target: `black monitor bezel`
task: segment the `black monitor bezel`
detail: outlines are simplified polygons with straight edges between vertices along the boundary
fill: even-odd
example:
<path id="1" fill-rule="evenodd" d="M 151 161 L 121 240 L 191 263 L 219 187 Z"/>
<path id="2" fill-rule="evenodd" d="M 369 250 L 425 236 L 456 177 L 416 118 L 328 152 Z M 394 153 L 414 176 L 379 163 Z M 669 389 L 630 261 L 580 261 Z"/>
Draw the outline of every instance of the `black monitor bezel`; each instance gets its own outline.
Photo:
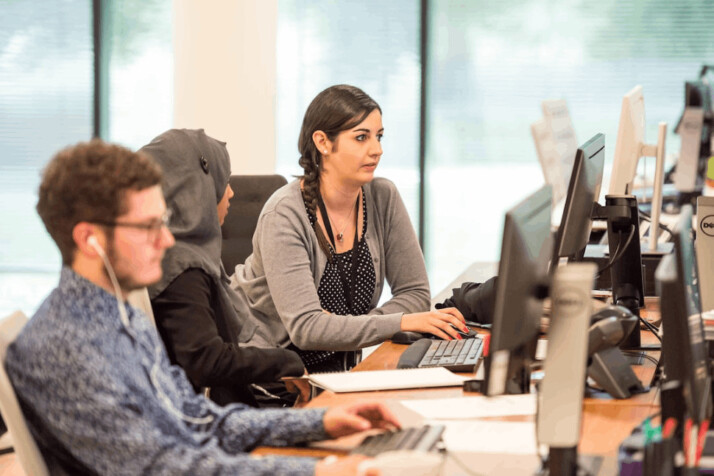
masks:
<path id="1" fill-rule="evenodd" d="M 605 152 L 605 135 L 599 132 L 577 150 L 566 196 L 563 212 L 556 236 L 552 264 L 552 270 L 556 268 L 560 258 L 567 258 L 573 261 L 581 261 L 588 243 L 592 226 L 592 215 L 593 205 L 598 202 L 604 172 Z"/>
<path id="2" fill-rule="evenodd" d="M 522 379 L 529 380 L 530 363 L 534 360 L 542 313 L 543 288 L 547 289 L 548 267 L 552 249 L 552 234 L 550 230 L 552 198 L 551 186 L 544 186 L 507 212 L 505 216 L 494 313 L 490 342 L 490 357 L 502 350 L 509 352 L 508 367 L 504 386 L 506 393 L 527 393 L 528 389 L 523 387 L 529 385 Z M 525 240 L 538 240 L 539 248 L 537 255 L 532 257 L 529 262 L 514 258 L 519 255 L 521 242 Z M 539 214 L 543 217 L 540 227 L 524 226 L 529 219 Z M 490 378 L 492 358 L 487 363 L 487 382 Z M 519 292 L 525 287 L 532 287 L 532 293 Z M 490 387 L 488 394 L 492 394 L 494 387 Z"/>
<path id="3" fill-rule="evenodd" d="M 701 316 L 701 304 L 698 288 L 698 273 L 693 242 L 691 234 L 692 210 L 690 205 L 683 207 L 678 221 L 673 230 L 674 253 L 664 257 L 657 270 L 657 282 L 659 290 L 663 330 L 662 345 L 662 354 L 665 382 L 679 382 L 681 390 L 681 398 L 685 403 L 688 414 L 697 422 L 708 420 L 711 414 L 711 372 Z M 683 258 L 686 252 L 693 264 L 690 270 L 686 270 Z M 692 334 L 698 335 L 697 342 L 693 342 Z M 689 281 L 684 277 L 689 273 Z M 695 359 L 699 360 L 700 364 L 695 364 Z M 697 368 L 702 375 L 697 376 Z"/>

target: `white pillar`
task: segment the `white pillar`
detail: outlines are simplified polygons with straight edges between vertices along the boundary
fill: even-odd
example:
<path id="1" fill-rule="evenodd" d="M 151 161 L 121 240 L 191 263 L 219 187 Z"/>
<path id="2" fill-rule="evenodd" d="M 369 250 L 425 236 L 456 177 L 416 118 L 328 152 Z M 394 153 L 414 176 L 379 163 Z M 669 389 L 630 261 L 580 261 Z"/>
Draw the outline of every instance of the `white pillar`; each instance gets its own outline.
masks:
<path id="1" fill-rule="evenodd" d="M 234 174 L 266 174 L 275 172 L 275 119 L 277 0 L 174 0 L 174 128 L 204 128 L 208 135 L 227 142 Z"/>

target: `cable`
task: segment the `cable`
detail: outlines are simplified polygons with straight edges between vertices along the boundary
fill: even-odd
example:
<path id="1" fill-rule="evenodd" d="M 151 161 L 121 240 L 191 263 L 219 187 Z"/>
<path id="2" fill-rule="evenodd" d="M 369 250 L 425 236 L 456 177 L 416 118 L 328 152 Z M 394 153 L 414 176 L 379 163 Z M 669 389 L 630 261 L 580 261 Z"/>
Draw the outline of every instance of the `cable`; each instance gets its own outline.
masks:
<path id="1" fill-rule="evenodd" d="M 185 414 L 176 408 L 170 398 L 164 393 L 159 384 L 158 378 L 159 366 L 162 348 L 159 346 L 155 346 L 154 351 L 154 360 L 149 375 L 151 383 L 160 402 L 169 413 L 188 423 L 198 425 L 204 425 L 212 422 L 215 418 L 211 415 L 197 418 Z M 93 239 L 89 243 L 97 252 L 101 258 L 106 269 L 115 292 L 120 319 L 127 333 L 134 342 L 138 340 L 131 329 L 123 298 L 120 287 L 112 266 L 101 246 Z"/>
<path id="2" fill-rule="evenodd" d="M 644 358 L 648 360 L 654 364 L 655 366 L 658 365 L 659 361 L 653 357 L 649 355 L 644 352 L 628 351 L 622 351 L 623 355 L 625 355 Z"/>
<path id="3" fill-rule="evenodd" d="M 645 325 L 645 327 L 659 340 L 660 344 L 662 340 L 660 335 L 659 334 L 659 329 L 655 326 L 641 317 L 639 317 L 640 322 Z"/>
<path id="4" fill-rule="evenodd" d="M 595 279 L 599 279 L 602 273 L 611 267 L 612 267 L 616 260 L 618 256 L 620 248 L 621 242 L 622 241 L 620 241 L 617 246 L 613 253 L 608 262 L 603 268 L 599 269 Z"/>
<path id="5" fill-rule="evenodd" d="M 673 231 L 666 225 L 660 222 L 658 225 L 659 228 L 665 231 L 671 235 L 672 236 L 673 235 Z M 651 224 L 651 217 L 648 213 L 641 210 L 639 210 L 639 213 L 642 218 L 646 221 L 650 222 Z"/>
<path id="6" fill-rule="evenodd" d="M 627 249 L 635 235 L 635 226 L 631 224 L 630 232 L 625 244 L 622 248 L 620 246 L 622 242 L 618 242 L 618 246 L 617 246 L 613 255 L 608 263 L 602 268 L 598 272 L 597 278 L 599 278 L 604 271 L 612 267 L 624 254 L 626 249 Z"/>
<path id="7" fill-rule="evenodd" d="M 88 243 L 100 256 L 106 269 L 115 292 L 120 319 L 127 332 L 135 342 L 136 339 L 133 333 L 130 329 L 130 324 L 123 301 L 124 301 L 122 293 L 112 266 L 111 265 L 106 254 L 103 249 L 97 242 L 93 235 L 88 239 Z"/>

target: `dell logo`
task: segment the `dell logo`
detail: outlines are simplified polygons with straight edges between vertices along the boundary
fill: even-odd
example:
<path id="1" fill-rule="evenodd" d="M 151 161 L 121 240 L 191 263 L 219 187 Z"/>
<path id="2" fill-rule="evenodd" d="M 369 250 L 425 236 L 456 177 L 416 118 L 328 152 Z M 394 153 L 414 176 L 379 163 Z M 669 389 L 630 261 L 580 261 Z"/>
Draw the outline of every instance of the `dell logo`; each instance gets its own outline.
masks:
<path id="1" fill-rule="evenodd" d="M 698 132 L 701 127 L 700 123 L 687 121 L 682 123 L 683 129 L 687 132 Z"/>
<path id="2" fill-rule="evenodd" d="M 709 236 L 714 237 L 714 215 L 708 215 L 701 220 L 700 225 L 700 229 L 705 235 Z"/>

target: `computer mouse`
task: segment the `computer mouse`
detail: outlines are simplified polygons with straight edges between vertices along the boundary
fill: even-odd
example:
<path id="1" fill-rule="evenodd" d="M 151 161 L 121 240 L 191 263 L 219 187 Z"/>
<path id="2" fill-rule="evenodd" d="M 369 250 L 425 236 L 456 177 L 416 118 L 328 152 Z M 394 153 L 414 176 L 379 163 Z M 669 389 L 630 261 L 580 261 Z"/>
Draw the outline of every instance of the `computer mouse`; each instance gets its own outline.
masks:
<path id="1" fill-rule="evenodd" d="M 449 325 L 456 330 L 462 337 L 467 338 L 473 337 L 477 335 L 479 334 L 471 329 L 467 332 L 465 332 L 461 329 L 457 327 L 452 324 Z"/>
<path id="2" fill-rule="evenodd" d="M 399 331 L 392 336 L 391 340 L 393 343 L 409 345 L 421 339 L 429 337 L 436 338 L 435 336 L 427 335 L 423 334 L 419 332 L 409 331 Z"/>

